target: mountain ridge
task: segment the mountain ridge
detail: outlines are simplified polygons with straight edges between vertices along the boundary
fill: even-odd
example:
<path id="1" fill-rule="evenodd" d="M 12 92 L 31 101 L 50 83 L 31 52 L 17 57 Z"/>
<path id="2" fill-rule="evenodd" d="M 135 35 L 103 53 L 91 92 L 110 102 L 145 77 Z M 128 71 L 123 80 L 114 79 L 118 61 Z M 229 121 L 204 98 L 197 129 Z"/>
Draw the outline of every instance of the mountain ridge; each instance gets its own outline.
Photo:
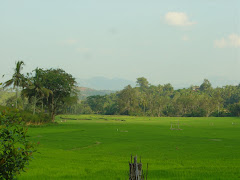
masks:
<path id="1" fill-rule="evenodd" d="M 77 78 L 76 80 L 79 87 L 85 87 L 96 90 L 103 90 L 118 91 L 124 89 L 127 85 L 131 85 L 132 87 L 136 87 L 136 82 L 129 80 L 121 78 L 108 78 L 101 76 L 96 76 L 98 77 L 94 77 L 87 79 L 83 79 Z M 210 76 L 200 80 L 191 81 L 179 82 L 180 83 L 169 82 L 174 88 L 175 89 L 189 88 L 191 85 L 195 85 L 200 86 L 202 83 L 204 79 L 208 79 L 214 88 L 215 87 L 220 87 L 228 85 L 238 85 L 240 81 L 229 79 L 225 77 L 217 76 Z M 151 83 L 150 81 L 150 84 L 157 85 L 156 83 Z M 162 84 L 162 85 L 167 83 L 159 83 Z"/>

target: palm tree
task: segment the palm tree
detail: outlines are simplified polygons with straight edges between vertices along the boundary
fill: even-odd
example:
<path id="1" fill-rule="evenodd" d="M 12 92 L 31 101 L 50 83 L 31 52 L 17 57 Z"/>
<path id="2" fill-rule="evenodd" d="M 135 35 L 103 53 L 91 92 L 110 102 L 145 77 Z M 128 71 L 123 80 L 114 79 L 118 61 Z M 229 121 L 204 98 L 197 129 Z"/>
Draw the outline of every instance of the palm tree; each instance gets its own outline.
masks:
<path id="1" fill-rule="evenodd" d="M 24 62 L 22 61 L 18 61 L 17 63 L 16 61 L 16 66 L 14 70 L 14 74 L 13 74 L 12 78 L 4 83 L 4 88 L 8 87 L 12 85 L 13 85 L 13 88 L 16 88 L 16 109 L 18 106 L 17 102 L 18 98 L 18 93 L 19 87 L 23 87 L 25 84 L 25 80 L 26 80 L 23 74 L 21 74 L 21 70 L 23 69 Z"/>
<path id="2" fill-rule="evenodd" d="M 41 77 L 42 70 L 37 68 L 37 69 L 33 70 L 35 71 L 35 76 L 30 79 L 29 78 L 28 86 L 22 91 L 22 95 L 28 97 L 29 101 L 31 101 L 33 104 L 33 114 L 35 114 L 36 108 L 36 106 L 40 99 L 41 101 L 42 99 L 42 112 L 43 110 L 43 100 L 44 98 L 48 98 L 51 93 L 52 95 L 52 91 L 44 87 L 43 88 L 42 79 L 42 75 Z"/>

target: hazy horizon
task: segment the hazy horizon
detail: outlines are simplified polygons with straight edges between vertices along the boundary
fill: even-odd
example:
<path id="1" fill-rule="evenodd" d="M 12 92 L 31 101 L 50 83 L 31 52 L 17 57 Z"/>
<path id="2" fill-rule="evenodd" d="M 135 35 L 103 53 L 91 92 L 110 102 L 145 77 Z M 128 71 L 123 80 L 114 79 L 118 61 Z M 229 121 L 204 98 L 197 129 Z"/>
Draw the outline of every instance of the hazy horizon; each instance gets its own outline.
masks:
<path id="1" fill-rule="evenodd" d="M 159 1 L 155 0 L 129 1 L 114 2 L 109 0 L 98 1 L 94 0 L 84 1 L 38 1 L 23 0 L 19 1 L 3 1 L 0 10 L 0 43 L 1 75 L 5 74 L 5 80 L 11 77 L 16 61 L 23 60 L 26 65 L 23 72 L 29 72 L 37 67 L 46 68 L 61 68 L 70 73 L 76 78 L 86 79 L 100 76 L 112 79 L 119 78 L 134 81 L 139 77 L 145 77 L 153 84 L 162 84 L 166 83 L 177 84 L 194 84 L 202 82 L 204 78 L 214 77 L 231 81 L 240 81 L 240 73 L 239 69 L 240 63 L 240 1 L 236 0 L 225 1 L 221 0 L 210 0 L 197 1 L 181 0 Z"/>

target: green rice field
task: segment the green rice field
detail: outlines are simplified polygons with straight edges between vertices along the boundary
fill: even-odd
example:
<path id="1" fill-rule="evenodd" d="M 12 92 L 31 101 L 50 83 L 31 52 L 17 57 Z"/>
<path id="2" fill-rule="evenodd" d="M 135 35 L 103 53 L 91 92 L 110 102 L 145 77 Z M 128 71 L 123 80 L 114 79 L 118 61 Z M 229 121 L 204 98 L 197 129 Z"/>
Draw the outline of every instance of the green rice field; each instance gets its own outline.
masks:
<path id="1" fill-rule="evenodd" d="M 28 132 L 32 141 L 41 143 L 37 148 L 39 153 L 35 153 L 34 158 L 30 163 L 26 172 L 22 173 L 17 179 L 22 180 L 60 180 L 71 179 L 94 180 L 123 180 L 128 179 L 129 163 L 131 155 L 141 156 L 144 172 L 146 172 L 148 162 L 148 180 L 169 179 L 214 179 L 223 180 L 240 179 L 240 118 L 218 118 L 214 117 L 204 118 L 162 118 L 118 116 L 84 115 L 75 116 L 73 115 L 60 115 L 55 119 L 59 124 L 34 127 L 30 127 Z M 175 129 L 171 131 L 170 126 Z"/>

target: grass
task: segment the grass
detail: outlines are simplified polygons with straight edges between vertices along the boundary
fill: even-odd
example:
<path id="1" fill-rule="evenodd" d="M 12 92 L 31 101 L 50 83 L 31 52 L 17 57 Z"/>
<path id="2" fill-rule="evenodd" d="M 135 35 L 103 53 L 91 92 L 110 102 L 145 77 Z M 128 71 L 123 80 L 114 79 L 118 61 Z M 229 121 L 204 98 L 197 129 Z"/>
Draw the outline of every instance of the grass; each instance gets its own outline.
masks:
<path id="1" fill-rule="evenodd" d="M 141 156 L 144 172 L 146 169 L 146 164 L 149 163 L 148 180 L 159 179 L 224 179 L 222 180 L 240 179 L 240 118 L 158 118 L 140 117 L 83 115 L 78 116 L 62 115 L 57 117 L 58 125 L 38 127 L 29 127 L 29 134 L 32 141 L 39 142 L 38 152 L 26 172 L 17 177 L 21 180 L 50 179 L 62 180 L 65 179 L 81 179 L 88 180 L 92 179 L 103 180 L 123 180 L 128 179 L 129 163 L 131 154 Z M 170 123 L 179 122 L 181 130 L 170 130 Z M 63 118 L 68 118 L 65 123 Z"/>

